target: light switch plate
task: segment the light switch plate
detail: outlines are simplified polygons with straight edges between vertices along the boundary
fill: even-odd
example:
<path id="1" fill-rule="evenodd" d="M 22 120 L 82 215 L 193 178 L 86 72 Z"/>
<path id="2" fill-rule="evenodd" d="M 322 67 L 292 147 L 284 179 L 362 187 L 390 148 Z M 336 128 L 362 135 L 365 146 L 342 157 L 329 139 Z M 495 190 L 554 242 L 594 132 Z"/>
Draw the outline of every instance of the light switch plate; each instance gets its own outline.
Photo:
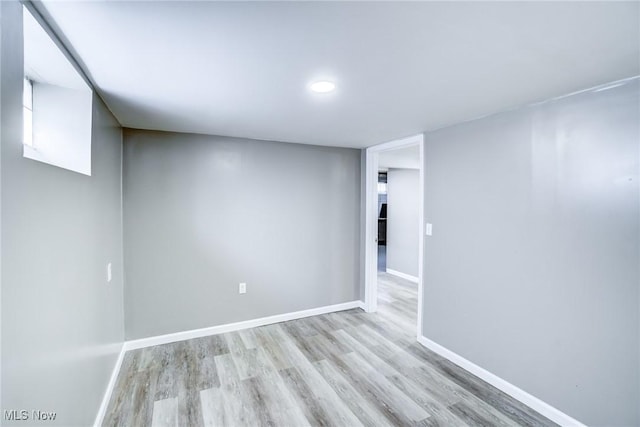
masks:
<path id="1" fill-rule="evenodd" d="M 430 223 L 426 223 L 425 232 L 426 235 L 428 236 L 432 236 L 432 226 L 434 226 Z"/>
<path id="2" fill-rule="evenodd" d="M 111 282 L 112 278 L 112 263 L 108 263 L 107 266 L 107 281 L 108 283 Z"/>
<path id="3" fill-rule="evenodd" d="M 246 292 L 246 283 L 242 282 L 243 283 L 239 283 L 239 294 L 245 294 Z"/>

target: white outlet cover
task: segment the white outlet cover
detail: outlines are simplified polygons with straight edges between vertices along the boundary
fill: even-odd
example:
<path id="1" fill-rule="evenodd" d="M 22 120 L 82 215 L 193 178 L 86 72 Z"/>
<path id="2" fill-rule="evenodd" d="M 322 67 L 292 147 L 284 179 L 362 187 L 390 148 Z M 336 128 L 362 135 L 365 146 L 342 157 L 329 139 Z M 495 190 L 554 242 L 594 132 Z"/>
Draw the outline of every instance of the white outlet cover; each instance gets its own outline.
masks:
<path id="1" fill-rule="evenodd" d="M 112 265 L 113 264 L 109 263 L 107 265 L 107 282 L 111 282 L 112 278 Z"/>
<path id="2" fill-rule="evenodd" d="M 246 282 L 245 284 L 244 282 L 239 284 L 239 294 L 245 294 L 246 292 Z"/>
<path id="3" fill-rule="evenodd" d="M 426 223 L 425 232 L 426 235 L 428 236 L 432 236 L 432 224 L 430 223 Z"/>

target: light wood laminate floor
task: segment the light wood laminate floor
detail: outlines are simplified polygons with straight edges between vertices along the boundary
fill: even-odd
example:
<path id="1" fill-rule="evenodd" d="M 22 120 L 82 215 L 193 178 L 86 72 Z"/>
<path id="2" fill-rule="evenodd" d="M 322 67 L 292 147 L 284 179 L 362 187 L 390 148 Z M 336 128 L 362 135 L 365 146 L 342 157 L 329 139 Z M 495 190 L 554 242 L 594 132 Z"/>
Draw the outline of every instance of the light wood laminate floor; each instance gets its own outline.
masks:
<path id="1" fill-rule="evenodd" d="M 127 352 L 104 420 L 106 426 L 457 426 L 549 426 L 555 424 L 476 377 L 416 343 L 417 288 L 415 284 L 380 272 L 379 277 L 379 312 L 371 315 L 357 309 L 317 316 L 235 332 L 163 345 Z"/>

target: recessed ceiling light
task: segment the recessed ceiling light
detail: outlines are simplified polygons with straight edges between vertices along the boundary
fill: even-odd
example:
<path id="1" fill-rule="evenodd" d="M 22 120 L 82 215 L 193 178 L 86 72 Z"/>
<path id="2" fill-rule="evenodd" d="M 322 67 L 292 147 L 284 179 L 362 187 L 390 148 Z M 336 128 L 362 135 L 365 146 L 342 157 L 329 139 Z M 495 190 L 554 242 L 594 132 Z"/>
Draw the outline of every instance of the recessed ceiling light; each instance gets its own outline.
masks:
<path id="1" fill-rule="evenodd" d="M 310 85 L 310 89 L 314 92 L 319 93 L 328 93 L 334 91 L 336 87 L 335 83 L 334 83 L 330 81 L 316 81 Z"/>

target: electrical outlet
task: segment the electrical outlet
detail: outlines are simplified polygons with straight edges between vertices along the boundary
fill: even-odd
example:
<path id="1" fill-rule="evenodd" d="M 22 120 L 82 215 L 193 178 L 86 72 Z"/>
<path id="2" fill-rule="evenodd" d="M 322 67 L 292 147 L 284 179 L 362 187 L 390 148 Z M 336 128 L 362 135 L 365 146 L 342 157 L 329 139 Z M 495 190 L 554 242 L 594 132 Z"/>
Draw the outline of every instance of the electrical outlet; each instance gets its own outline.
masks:
<path id="1" fill-rule="evenodd" d="M 112 278 L 112 263 L 109 262 L 107 265 L 107 281 L 108 283 L 111 282 Z"/>
<path id="2" fill-rule="evenodd" d="M 432 236 L 432 228 L 433 228 L 431 223 L 426 223 L 425 232 L 426 235 L 428 236 Z"/>
<path id="3" fill-rule="evenodd" d="M 239 283 L 239 294 L 245 294 L 246 292 L 246 283 L 242 282 L 244 283 Z"/>

